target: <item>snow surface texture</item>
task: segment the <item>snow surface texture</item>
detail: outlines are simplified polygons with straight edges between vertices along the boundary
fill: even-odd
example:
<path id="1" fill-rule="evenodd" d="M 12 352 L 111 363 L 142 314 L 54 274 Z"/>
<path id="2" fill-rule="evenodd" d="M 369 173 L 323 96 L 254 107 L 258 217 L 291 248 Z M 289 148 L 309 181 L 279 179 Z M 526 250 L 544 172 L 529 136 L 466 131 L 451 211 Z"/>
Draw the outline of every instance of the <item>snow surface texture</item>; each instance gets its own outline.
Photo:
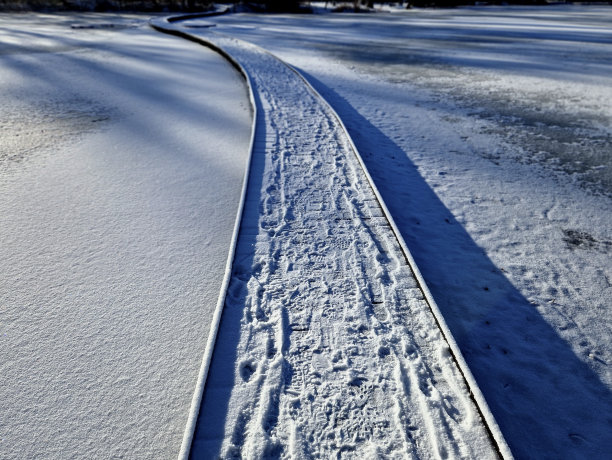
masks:
<path id="1" fill-rule="evenodd" d="M 241 76 L 219 55 L 194 44 L 153 32 L 142 15 L 0 15 L 0 326 L 0 459 L 42 458 L 176 458 L 223 275 L 246 164 L 251 120 L 247 93 Z"/>
<path id="2" fill-rule="evenodd" d="M 256 98 L 258 116 L 250 179 L 230 283 L 191 453 L 191 458 L 267 457 L 300 458 L 340 456 L 375 458 L 417 458 L 458 457 L 489 458 L 498 456 L 438 325 L 344 131 L 327 104 L 305 84 L 299 76 L 279 60 L 253 45 L 216 35 L 198 33 L 239 61 L 250 77 Z"/>
<path id="3" fill-rule="evenodd" d="M 612 218 L 610 197 L 612 94 L 612 9 L 608 7 L 565 7 L 501 8 L 405 11 L 399 14 L 288 16 L 231 15 L 214 19 L 218 30 L 259 44 L 308 73 L 311 81 L 341 115 L 397 223 L 513 451 L 517 458 L 608 458 L 612 448 L 612 400 L 611 345 L 612 267 L 610 262 Z"/>

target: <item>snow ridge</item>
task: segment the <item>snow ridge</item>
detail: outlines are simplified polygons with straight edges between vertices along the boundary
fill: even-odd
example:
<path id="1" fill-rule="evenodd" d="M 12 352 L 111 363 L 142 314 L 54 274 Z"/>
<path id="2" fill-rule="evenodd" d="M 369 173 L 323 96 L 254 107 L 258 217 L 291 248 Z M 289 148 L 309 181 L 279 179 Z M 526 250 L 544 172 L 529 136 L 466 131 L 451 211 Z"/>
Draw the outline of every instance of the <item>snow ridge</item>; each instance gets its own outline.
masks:
<path id="1" fill-rule="evenodd" d="M 250 78 L 259 112 L 252 162 L 252 173 L 222 320 L 191 453 L 191 457 L 304 458 L 337 456 L 351 458 L 490 458 L 499 456 L 465 383 L 396 236 L 362 168 L 345 131 L 328 105 L 285 64 L 252 44 L 209 33 L 205 39 L 235 58 Z"/>

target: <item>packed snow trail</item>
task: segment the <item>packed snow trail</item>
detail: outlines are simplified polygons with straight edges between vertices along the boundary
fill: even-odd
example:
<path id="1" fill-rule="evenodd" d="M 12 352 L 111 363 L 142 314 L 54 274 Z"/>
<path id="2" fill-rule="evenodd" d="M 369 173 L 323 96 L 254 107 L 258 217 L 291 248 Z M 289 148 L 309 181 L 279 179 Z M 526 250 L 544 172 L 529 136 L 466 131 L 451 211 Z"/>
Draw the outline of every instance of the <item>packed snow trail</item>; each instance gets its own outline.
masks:
<path id="1" fill-rule="evenodd" d="M 206 32 L 205 39 L 234 58 L 250 79 L 258 111 L 250 179 L 230 283 L 190 454 L 192 458 L 456 458 L 492 458 L 509 453 L 492 439 L 425 297 L 344 130 L 329 106 L 289 67 L 255 45 Z"/>

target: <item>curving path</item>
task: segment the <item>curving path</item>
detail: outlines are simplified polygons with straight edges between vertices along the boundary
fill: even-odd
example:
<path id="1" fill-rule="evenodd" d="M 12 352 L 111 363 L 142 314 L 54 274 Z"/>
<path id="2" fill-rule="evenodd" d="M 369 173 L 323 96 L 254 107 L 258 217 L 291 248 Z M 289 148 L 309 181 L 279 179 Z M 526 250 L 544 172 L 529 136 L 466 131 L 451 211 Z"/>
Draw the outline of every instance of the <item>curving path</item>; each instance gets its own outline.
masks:
<path id="1" fill-rule="evenodd" d="M 235 457 L 328 458 L 332 456 L 356 458 L 489 458 L 510 455 L 501 436 L 400 237 L 360 161 L 359 156 L 339 119 L 322 98 L 290 67 L 255 45 L 201 30 L 196 37 L 223 50 L 239 63 L 251 84 L 257 110 L 256 132 L 246 202 L 221 322 L 191 447 L 191 458 Z M 163 30 L 177 33 L 179 26 L 158 24 Z"/>

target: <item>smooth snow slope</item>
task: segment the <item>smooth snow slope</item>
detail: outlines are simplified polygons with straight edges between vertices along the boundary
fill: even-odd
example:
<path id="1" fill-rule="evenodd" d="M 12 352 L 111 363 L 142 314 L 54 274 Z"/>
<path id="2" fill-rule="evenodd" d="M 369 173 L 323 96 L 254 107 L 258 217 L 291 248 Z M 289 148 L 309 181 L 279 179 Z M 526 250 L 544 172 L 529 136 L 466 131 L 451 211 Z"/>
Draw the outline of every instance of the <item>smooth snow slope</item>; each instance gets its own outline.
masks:
<path id="1" fill-rule="evenodd" d="M 256 142 L 246 202 L 230 284 L 191 453 L 191 458 L 327 458 L 331 456 L 378 458 L 496 457 L 496 446 L 485 425 L 409 265 L 342 128 L 328 106 L 297 75 L 276 58 L 247 43 L 202 32 L 196 33 L 236 58 L 252 79 L 258 107 Z"/>
<path id="2" fill-rule="evenodd" d="M 610 199 L 612 162 L 612 9 L 608 6 L 568 6 L 467 8 L 448 10 L 411 10 L 396 14 L 287 16 L 233 15 L 216 18 L 217 30 L 255 42 L 309 73 L 310 80 L 342 116 L 436 299 L 515 455 L 520 458 L 608 458 L 612 448 L 612 339 L 612 263 L 612 204 Z"/>
<path id="3" fill-rule="evenodd" d="M 250 134 L 250 111 L 243 79 L 222 57 L 202 47 L 152 31 L 143 17 L 103 15 L 26 15 L 0 15 L 0 312 L 0 458 L 174 458 L 178 453 L 212 313 L 216 304 L 240 194 Z"/>

